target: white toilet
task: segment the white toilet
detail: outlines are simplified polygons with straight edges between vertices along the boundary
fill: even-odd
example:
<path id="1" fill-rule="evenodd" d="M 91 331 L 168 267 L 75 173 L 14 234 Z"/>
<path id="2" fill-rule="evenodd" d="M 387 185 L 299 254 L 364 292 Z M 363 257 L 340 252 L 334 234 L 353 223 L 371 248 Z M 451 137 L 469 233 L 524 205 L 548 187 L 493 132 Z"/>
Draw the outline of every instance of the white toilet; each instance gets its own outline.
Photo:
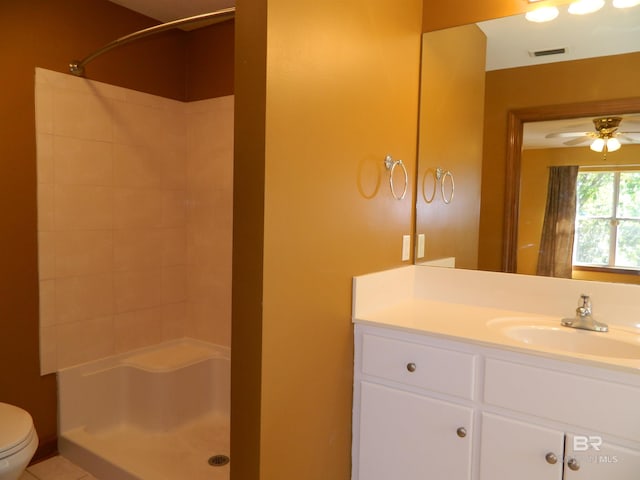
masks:
<path id="1" fill-rule="evenodd" d="M 38 438 L 34 427 L 32 418 L 29 413 L 22 409 L 15 406 L 0 402 L 0 480 L 17 480 L 22 475 L 33 456 L 38 446 Z"/>

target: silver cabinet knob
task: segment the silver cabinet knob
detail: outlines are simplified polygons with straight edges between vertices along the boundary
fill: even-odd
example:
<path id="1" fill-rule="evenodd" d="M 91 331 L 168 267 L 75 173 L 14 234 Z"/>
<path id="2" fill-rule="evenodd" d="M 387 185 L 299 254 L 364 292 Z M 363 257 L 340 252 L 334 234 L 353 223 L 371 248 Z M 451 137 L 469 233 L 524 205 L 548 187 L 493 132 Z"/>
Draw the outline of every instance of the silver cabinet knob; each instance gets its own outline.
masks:
<path id="1" fill-rule="evenodd" d="M 463 427 L 459 427 L 456 432 L 459 437 L 462 438 L 466 437 L 467 433 L 466 429 Z"/>
<path id="2" fill-rule="evenodd" d="M 546 462 L 553 465 L 557 463 L 557 457 L 554 453 L 550 452 L 545 455 Z"/>
<path id="3" fill-rule="evenodd" d="M 408 363 L 406 367 L 408 371 L 412 373 L 416 371 L 416 367 L 417 368 L 415 363 L 411 362 L 412 363 Z"/>
<path id="4" fill-rule="evenodd" d="M 567 462 L 567 465 L 571 470 L 576 471 L 580 469 L 580 465 L 578 461 L 574 458 L 570 458 Z"/>

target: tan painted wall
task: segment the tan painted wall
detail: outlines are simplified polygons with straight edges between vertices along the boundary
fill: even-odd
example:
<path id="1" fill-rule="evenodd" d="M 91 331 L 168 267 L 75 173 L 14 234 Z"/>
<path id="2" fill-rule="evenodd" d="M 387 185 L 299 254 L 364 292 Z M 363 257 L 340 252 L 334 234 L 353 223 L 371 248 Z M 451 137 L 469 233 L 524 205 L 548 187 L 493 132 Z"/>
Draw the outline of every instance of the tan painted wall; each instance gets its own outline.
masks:
<path id="1" fill-rule="evenodd" d="M 353 338 L 350 314 L 352 276 L 399 265 L 402 235 L 412 233 L 412 190 L 402 202 L 391 198 L 382 161 L 387 153 L 404 160 L 412 176 L 415 168 L 421 19 L 421 0 L 404 1 L 402 9 L 390 0 L 305 2 L 283 0 L 239 3 L 236 24 L 236 149 L 235 190 L 232 361 L 232 479 L 350 479 L 351 412 L 353 368 Z M 266 51 L 266 63 L 255 53 Z"/>
<path id="2" fill-rule="evenodd" d="M 308 2 L 302 9 L 298 0 L 277 1 L 269 10 L 266 146 L 263 345 L 262 479 L 299 479 L 301 471 L 308 480 L 347 478 L 350 466 L 353 337 L 350 316 L 352 276 L 400 264 L 402 235 L 412 233 L 412 189 L 401 202 L 393 198 L 387 186 L 387 172 L 382 170 L 382 160 L 387 153 L 405 162 L 410 173 L 415 171 L 419 68 L 421 0 L 406 0 L 401 8 L 392 0 L 375 0 Z M 370 196 L 371 172 L 377 168 L 379 175 L 375 177 L 379 190 Z M 289 452 L 286 463 L 279 459 L 281 451 Z"/>
<path id="3" fill-rule="evenodd" d="M 256 480 L 260 478 L 262 392 L 263 270 L 265 167 L 265 136 L 267 51 L 267 1 L 239 0 L 236 5 L 235 69 L 234 162 L 232 301 L 231 424 L 231 449 L 234 460 L 231 464 L 231 475 L 234 480 Z"/>
<path id="4" fill-rule="evenodd" d="M 52 375 L 40 377 L 38 365 L 38 291 L 36 217 L 36 162 L 34 100 L 34 68 L 38 66 L 65 73 L 69 60 L 85 55 L 117 37 L 154 24 L 151 20 L 103 0 L 58 0 L 54 2 L 43 0 L 3 0 L 0 4 L 0 56 L 4 63 L 0 96 L 0 210 L 2 247 L 0 251 L 0 287 L 3 308 L 0 317 L 0 379 L 0 401 L 16 404 L 28 410 L 34 417 L 43 448 L 37 455 L 55 449 L 57 399 L 55 379 Z M 91 78 L 121 86 L 178 99 L 186 99 L 184 33 L 170 32 L 159 37 L 151 38 L 113 52 L 90 64 L 88 71 Z M 226 75 L 222 67 L 216 74 Z M 207 61 L 216 62 L 213 54 Z"/>
<path id="5" fill-rule="evenodd" d="M 416 205 L 416 234 L 426 234 L 425 258 L 418 261 L 450 257 L 455 257 L 457 267 L 475 269 L 477 266 L 484 112 L 484 96 L 486 36 L 475 24 L 423 34 L 419 142 L 418 154 L 419 162 Z M 448 178 L 437 181 L 436 171 L 439 167 L 452 172 L 455 190 Z M 453 192 L 453 198 L 448 205 L 443 200 L 450 200 Z M 441 190 L 444 182 L 444 198 Z"/>
<path id="6" fill-rule="evenodd" d="M 504 206 L 504 187 L 505 177 L 507 112 L 512 109 L 632 97 L 640 95 L 640 53 L 615 56 L 488 72 L 486 79 L 485 125 L 490 127 L 485 129 L 483 164 L 482 197 L 480 224 L 479 269 L 499 271 L 502 267 L 502 245 Z"/>
<path id="7" fill-rule="evenodd" d="M 546 203 L 549 166 L 564 165 L 579 165 L 583 166 L 596 165 L 619 165 L 632 164 L 637 165 L 640 152 L 640 145 L 627 145 L 616 152 L 609 153 L 606 161 L 603 161 L 603 154 L 591 151 L 587 146 L 575 148 L 524 150 L 522 156 L 522 167 L 521 176 L 524 180 L 521 185 L 521 197 L 519 217 L 517 273 L 535 275 L 538 257 L 539 246 Z M 610 274 L 598 272 L 587 272 L 573 271 L 573 278 L 630 283 L 640 283 L 637 275 Z"/>
<path id="8" fill-rule="evenodd" d="M 424 0 L 423 17 L 423 31 L 428 32 L 450 27 L 470 24 L 480 21 L 503 17 L 525 12 L 528 6 L 527 2 L 523 0 L 494 0 L 476 1 L 470 0 L 456 1 Z"/>
<path id="9" fill-rule="evenodd" d="M 186 77 L 185 100 L 189 102 L 208 98 L 225 96 L 233 94 L 234 73 L 234 44 L 235 24 L 234 20 L 191 31 L 186 37 Z"/>

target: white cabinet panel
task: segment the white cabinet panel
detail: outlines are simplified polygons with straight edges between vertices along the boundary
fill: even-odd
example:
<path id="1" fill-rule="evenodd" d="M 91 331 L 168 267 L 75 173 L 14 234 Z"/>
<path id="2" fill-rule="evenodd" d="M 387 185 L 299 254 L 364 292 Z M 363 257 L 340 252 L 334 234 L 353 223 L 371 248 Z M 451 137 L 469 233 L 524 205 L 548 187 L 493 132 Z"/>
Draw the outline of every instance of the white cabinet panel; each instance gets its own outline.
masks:
<path id="1" fill-rule="evenodd" d="M 569 434 L 566 438 L 565 455 L 566 459 L 565 474 L 564 480 L 640 480 L 640 451 L 629 449 L 601 441 L 601 437 L 596 435 L 584 436 Z"/>
<path id="2" fill-rule="evenodd" d="M 536 426 L 512 419 L 491 414 L 482 413 L 480 465 L 480 480 L 562 480 L 564 439 L 564 432 Z"/>
<path id="3" fill-rule="evenodd" d="M 640 388 L 600 380 L 571 374 L 488 358 L 486 362 L 484 401 L 490 404 L 578 426 L 628 439 L 636 442 L 640 440 L 640 416 L 637 409 L 640 404 Z M 585 407 L 599 406 L 595 409 Z"/>
<path id="4" fill-rule="evenodd" d="M 358 463 L 359 467 L 359 480 L 421 480 L 432 479 L 465 480 L 470 478 L 471 468 L 472 409 L 368 382 L 361 382 L 360 422 Z M 465 429 L 466 436 L 461 437 L 458 431 L 461 427 Z"/>

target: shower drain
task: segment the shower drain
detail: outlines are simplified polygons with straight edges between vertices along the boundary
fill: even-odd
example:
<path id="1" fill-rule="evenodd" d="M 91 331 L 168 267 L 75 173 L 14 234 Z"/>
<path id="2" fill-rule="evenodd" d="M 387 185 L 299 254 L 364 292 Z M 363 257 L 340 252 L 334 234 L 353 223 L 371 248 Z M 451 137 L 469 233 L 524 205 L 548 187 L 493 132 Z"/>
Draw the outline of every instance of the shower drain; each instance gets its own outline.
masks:
<path id="1" fill-rule="evenodd" d="M 214 455 L 209 458 L 208 461 L 209 465 L 214 466 L 223 466 L 229 463 L 230 459 L 229 456 L 221 454 L 217 454 L 219 455 Z"/>

